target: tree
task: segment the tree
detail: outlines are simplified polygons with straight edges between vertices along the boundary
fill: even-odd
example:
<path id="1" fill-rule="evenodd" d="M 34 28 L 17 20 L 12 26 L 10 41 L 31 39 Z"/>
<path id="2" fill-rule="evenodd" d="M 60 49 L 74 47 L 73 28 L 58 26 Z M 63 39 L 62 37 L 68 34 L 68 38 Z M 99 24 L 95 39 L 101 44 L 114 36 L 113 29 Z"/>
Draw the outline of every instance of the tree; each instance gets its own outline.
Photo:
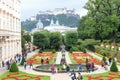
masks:
<path id="1" fill-rule="evenodd" d="M 30 33 L 26 33 L 23 35 L 25 39 L 25 40 L 28 42 L 26 43 L 31 42 L 31 37 Z"/>
<path id="2" fill-rule="evenodd" d="M 20 65 L 24 65 L 25 59 L 26 58 L 22 57 L 22 61 L 21 61 Z"/>
<path id="3" fill-rule="evenodd" d="M 116 0 L 89 0 L 86 4 L 84 8 L 88 10 L 88 13 L 86 17 L 88 18 L 82 20 L 84 21 L 82 23 L 86 26 L 82 26 L 84 27 L 84 31 L 87 32 L 89 32 L 93 34 L 95 39 L 100 39 L 101 41 L 109 35 L 111 35 L 111 37 L 115 43 L 116 41 L 116 36 L 120 22 L 120 18 L 119 20 L 120 16 L 118 14 L 118 9 L 120 2 L 120 1 Z"/>
<path id="4" fill-rule="evenodd" d="M 50 37 L 50 46 L 53 48 L 58 49 L 61 44 L 62 44 L 62 36 L 60 32 L 51 32 L 50 35 L 49 39 Z"/>
<path id="5" fill-rule="evenodd" d="M 111 72 L 118 72 L 118 69 L 115 61 L 113 61 L 111 66 L 110 69 Z"/>
<path id="6" fill-rule="evenodd" d="M 77 43 L 78 37 L 78 33 L 73 31 L 70 31 L 66 32 L 66 33 L 64 37 L 66 47 L 67 45 L 70 49 L 73 45 L 74 47 Z"/>
<path id="7" fill-rule="evenodd" d="M 43 31 L 38 32 L 34 33 L 33 38 L 33 44 L 37 46 L 43 50 L 45 47 L 49 45 L 49 36 L 46 35 L 48 35 L 47 32 Z"/>
<path id="8" fill-rule="evenodd" d="M 18 66 L 17 66 L 15 62 L 13 62 L 10 68 L 10 72 L 19 72 Z"/>

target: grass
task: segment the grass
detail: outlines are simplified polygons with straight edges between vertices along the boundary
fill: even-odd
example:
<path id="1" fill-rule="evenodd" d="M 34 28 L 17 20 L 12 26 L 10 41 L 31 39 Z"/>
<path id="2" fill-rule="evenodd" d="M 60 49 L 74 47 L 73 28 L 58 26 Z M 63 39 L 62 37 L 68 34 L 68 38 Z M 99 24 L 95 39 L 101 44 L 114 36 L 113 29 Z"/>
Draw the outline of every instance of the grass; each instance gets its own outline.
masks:
<path id="1" fill-rule="evenodd" d="M 76 62 L 73 58 L 71 53 L 68 53 L 69 56 L 72 63 L 75 64 L 76 64 Z"/>
<path id="2" fill-rule="evenodd" d="M 29 78 L 29 80 L 35 80 L 35 77 L 34 79 L 30 78 L 31 77 L 33 77 L 40 76 L 41 80 L 50 80 L 50 77 L 48 76 L 44 76 L 38 75 L 30 74 L 23 72 L 19 72 L 19 74 L 15 74 L 11 76 L 16 76 L 20 78 L 26 80 L 24 78 Z M 2 80 L 2 78 L 7 78 L 7 75 L 11 74 L 11 72 L 8 72 L 4 73 L 4 74 L 0 76 L 0 80 Z M 10 78 L 12 79 L 8 78 L 7 80 L 16 80 L 12 78 Z M 25 76 L 23 75 L 27 75 L 27 77 Z M 29 77 L 28 77 L 28 76 L 29 76 Z"/>
<path id="3" fill-rule="evenodd" d="M 57 53 L 54 53 L 54 57 L 53 58 L 51 62 L 50 60 L 50 64 L 54 64 L 55 62 L 54 63 L 54 58 L 58 57 L 57 56 Z"/>
<path id="4" fill-rule="evenodd" d="M 95 74 L 87 75 L 83 75 L 83 80 L 88 80 L 88 76 L 96 77 L 101 76 L 103 80 L 108 80 L 108 77 L 105 76 L 112 76 L 114 75 L 110 75 L 109 72 L 104 72 L 106 73 Z M 114 78 L 116 79 L 112 79 L 115 80 L 120 80 L 120 78 Z M 120 71 L 119 74 L 120 76 Z M 116 74 L 115 76 L 117 76 Z M 96 78 L 96 80 L 97 80 L 97 79 Z M 101 80 L 101 79 L 100 78 L 100 80 Z"/>

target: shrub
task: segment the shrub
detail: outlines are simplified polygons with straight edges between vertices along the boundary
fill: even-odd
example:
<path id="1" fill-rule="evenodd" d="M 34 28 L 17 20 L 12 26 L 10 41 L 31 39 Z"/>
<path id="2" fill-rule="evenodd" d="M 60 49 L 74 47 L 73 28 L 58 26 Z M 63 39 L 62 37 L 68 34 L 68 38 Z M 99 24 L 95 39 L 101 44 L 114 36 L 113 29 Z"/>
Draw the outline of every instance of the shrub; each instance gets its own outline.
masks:
<path id="1" fill-rule="evenodd" d="M 17 66 L 15 62 L 13 62 L 13 64 L 11 66 L 9 71 L 12 72 L 19 72 L 18 66 Z"/>
<path id="2" fill-rule="evenodd" d="M 79 51 L 78 47 L 74 46 L 75 47 L 70 48 L 70 52 L 77 51 Z"/>
<path id="3" fill-rule="evenodd" d="M 56 50 L 52 50 L 53 53 L 56 53 Z"/>
<path id="4" fill-rule="evenodd" d="M 95 48 L 94 45 L 89 44 L 88 46 L 87 44 L 87 49 L 92 51 L 95 52 Z"/>
<path id="5" fill-rule="evenodd" d="M 118 72 L 118 69 L 115 61 L 113 61 L 111 66 L 110 69 L 111 72 Z"/>
<path id="6" fill-rule="evenodd" d="M 25 59 L 26 58 L 22 57 L 22 61 L 21 61 L 20 65 L 23 65 L 25 61 Z"/>
<path id="7" fill-rule="evenodd" d="M 85 45 L 80 45 L 79 48 L 79 50 L 85 53 L 86 53 L 86 50 Z"/>
<path id="8" fill-rule="evenodd" d="M 106 58 L 104 56 L 102 60 L 105 62 L 106 62 Z"/>

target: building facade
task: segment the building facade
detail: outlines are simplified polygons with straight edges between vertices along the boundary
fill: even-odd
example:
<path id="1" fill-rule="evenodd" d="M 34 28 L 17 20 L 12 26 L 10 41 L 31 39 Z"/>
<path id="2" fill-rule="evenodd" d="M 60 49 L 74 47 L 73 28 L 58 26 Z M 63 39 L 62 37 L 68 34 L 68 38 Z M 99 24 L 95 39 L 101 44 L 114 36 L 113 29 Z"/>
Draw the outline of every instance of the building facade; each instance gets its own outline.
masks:
<path id="1" fill-rule="evenodd" d="M 21 21 L 20 19 L 21 9 L 20 5 L 21 7 L 21 1 L 19 0 L 0 0 L 0 68 L 2 65 L 2 61 L 4 61 L 4 63 L 9 60 L 12 59 L 14 59 L 14 56 L 17 54 L 21 54 Z"/>

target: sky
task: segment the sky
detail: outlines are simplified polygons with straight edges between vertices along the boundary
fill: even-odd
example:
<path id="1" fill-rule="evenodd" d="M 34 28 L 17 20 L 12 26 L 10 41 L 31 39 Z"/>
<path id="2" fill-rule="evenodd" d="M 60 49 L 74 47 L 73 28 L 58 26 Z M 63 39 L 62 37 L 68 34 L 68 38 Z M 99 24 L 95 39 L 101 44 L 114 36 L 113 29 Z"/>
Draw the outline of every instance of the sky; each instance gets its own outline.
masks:
<path id="1" fill-rule="evenodd" d="M 83 16 L 87 14 L 87 9 L 86 11 L 83 7 L 88 0 L 21 0 L 21 20 L 23 21 L 30 18 L 31 16 L 35 16 L 39 11 L 43 11 L 50 10 L 52 11 L 56 8 L 62 8 L 66 7 L 67 9 L 71 9 L 72 11 L 73 7 L 76 11 L 76 13 L 77 13 L 81 16 Z"/>

